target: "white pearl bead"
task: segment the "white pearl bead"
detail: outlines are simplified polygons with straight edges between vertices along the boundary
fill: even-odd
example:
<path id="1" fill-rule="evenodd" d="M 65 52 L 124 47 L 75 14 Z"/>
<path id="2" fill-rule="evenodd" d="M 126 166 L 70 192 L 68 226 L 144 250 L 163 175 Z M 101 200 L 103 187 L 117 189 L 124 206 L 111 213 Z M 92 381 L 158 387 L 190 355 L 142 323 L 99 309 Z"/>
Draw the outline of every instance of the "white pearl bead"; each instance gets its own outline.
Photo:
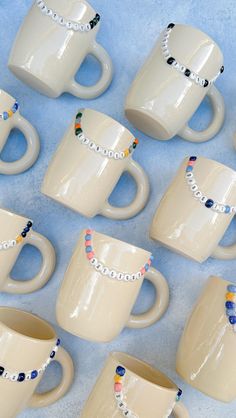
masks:
<path id="1" fill-rule="evenodd" d="M 131 275 L 129 274 L 125 274 L 124 279 L 126 281 L 130 281 L 131 279 Z"/>
<path id="2" fill-rule="evenodd" d="M 90 260 L 91 265 L 96 266 L 98 262 L 98 261 L 95 257 Z"/>
<path id="3" fill-rule="evenodd" d="M 198 190 L 198 186 L 195 184 L 191 186 L 191 191 L 195 192 L 196 191 Z"/>
<path id="4" fill-rule="evenodd" d="M 114 157 L 114 153 L 111 149 L 108 154 L 109 158 L 113 158 Z"/>
<path id="5" fill-rule="evenodd" d="M 119 401 L 118 406 L 121 411 L 125 410 L 127 406 L 125 402 L 120 402 Z"/>
<path id="6" fill-rule="evenodd" d="M 183 65 L 180 66 L 180 70 L 183 74 L 184 73 L 186 69 L 187 68 Z"/>
<path id="7" fill-rule="evenodd" d="M 26 374 L 26 380 L 31 380 L 31 372 L 30 372 Z"/>
<path id="8" fill-rule="evenodd" d="M 63 17 L 59 17 L 59 23 L 61 26 L 65 26 L 66 24 L 66 22 L 64 18 Z"/>
<path id="9" fill-rule="evenodd" d="M 8 371 L 4 371 L 3 375 L 2 376 L 3 378 L 8 379 L 10 378 L 10 373 Z"/>
<path id="10" fill-rule="evenodd" d="M 125 154 L 126 153 L 122 152 L 120 154 L 120 159 L 124 159 L 125 158 Z"/>
<path id="11" fill-rule="evenodd" d="M 192 80 L 195 80 L 196 76 L 197 75 L 193 72 L 191 72 L 190 77 Z"/>
<path id="12" fill-rule="evenodd" d="M 102 270 L 104 266 L 103 267 L 102 263 L 98 263 L 95 268 L 97 271 L 102 271 Z"/>
<path id="13" fill-rule="evenodd" d="M 79 29 L 80 29 L 81 32 L 84 32 L 86 30 L 86 26 L 83 24 L 81 24 Z"/>
<path id="14" fill-rule="evenodd" d="M 202 204 L 203 203 L 206 203 L 207 199 L 208 200 L 206 196 L 202 196 L 200 200 Z"/>
<path id="15" fill-rule="evenodd" d="M 201 191 L 197 190 L 194 194 L 194 196 L 198 199 L 199 199 L 203 196 L 202 195 Z"/>
<path id="16" fill-rule="evenodd" d="M 186 178 L 193 178 L 193 173 L 191 172 L 187 172 L 185 175 Z"/>
<path id="17" fill-rule="evenodd" d="M 102 153 L 104 156 L 108 156 L 109 151 L 106 149 L 105 148 L 102 152 Z"/>
<path id="18" fill-rule="evenodd" d="M 91 27 L 89 23 L 85 24 L 85 29 L 86 31 L 90 31 L 91 29 Z"/>
<path id="19" fill-rule="evenodd" d="M 193 177 L 189 179 L 188 178 L 187 183 L 190 185 L 192 185 L 196 183 L 195 179 Z"/>
<path id="20" fill-rule="evenodd" d="M 52 15 L 52 19 L 56 22 L 58 22 L 59 19 L 59 15 L 56 13 L 55 13 Z"/>
<path id="21" fill-rule="evenodd" d="M 220 205 L 220 212 L 223 213 L 225 212 L 225 205 Z"/>
<path id="22" fill-rule="evenodd" d="M 52 16 L 53 12 L 51 8 L 50 10 L 49 7 L 47 11 L 47 16 Z"/>
<path id="23" fill-rule="evenodd" d="M 111 272 L 110 270 L 109 277 L 112 278 L 116 278 L 117 276 L 117 275 L 116 271 L 112 270 Z"/>
<path id="24" fill-rule="evenodd" d="M 80 29 L 80 25 L 78 23 L 74 23 L 73 26 L 74 31 L 79 31 Z"/>
<path id="25" fill-rule="evenodd" d="M 92 150 L 95 148 L 96 144 L 94 142 L 90 142 L 89 144 L 89 148 Z"/>
<path id="26" fill-rule="evenodd" d="M 11 374 L 10 376 L 10 380 L 13 381 L 17 381 L 18 377 L 18 374 Z"/>
<path id="27" fill-rule="evenodd" d="M 118 273 L 117 276 L 117 278 L 119 281 L 124 280 L 124 274 L 122 273 Z"/>
<path id="28" fill-rule="evenodd" d="M 114 157 L 117 161 L 120 157 L 120 153 L 119 152 L 115 152 L 114 155 Z"/>
<path id="29" fill-rule="evenodd" d="M 73 27 L 73 23 L 70 21 L 69 20 L 66 24 L 67 29 L 72 29 Z"/>
<path id="30" fill-rule="evenodd" d="M 136 273 L 137 279 L 141 279 L 142 277 L 142 275 L 140 271 Z"/>
<path id="31" fill-rule="evenodd" d="M 108 275 L 110 272 L 109 268 L 105 267 L 103 267 L 102 271 L 101 271 L 103 275 Z"/>

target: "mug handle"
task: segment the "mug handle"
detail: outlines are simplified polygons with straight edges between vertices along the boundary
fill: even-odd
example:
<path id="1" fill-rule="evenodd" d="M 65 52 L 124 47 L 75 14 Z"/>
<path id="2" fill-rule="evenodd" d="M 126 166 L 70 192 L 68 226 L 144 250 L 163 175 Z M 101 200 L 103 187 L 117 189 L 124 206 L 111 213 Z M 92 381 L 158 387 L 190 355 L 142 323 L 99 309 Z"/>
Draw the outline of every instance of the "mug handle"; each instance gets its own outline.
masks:
<path id="1" fill-rule="evenodd" d="M 234 245 L 226 246 L 222 246 L 218 245 L 212 255 L 213 258 L 221 260 L 231 260 L 236 258 L 236 244 L 232 244 Z"/>
<path id="2" fill-rule="evenodd" d="M 89 49 L 88 54 L 92 55 L 101 63 L 102 69 L 102 74 L 100 79 L 95 85 L 91 86 L 83 86 L 74 79 L 70 81 L 66 91 L 77 97 L 83 99 L 90 99 L 95 98 L 102 94 L 109 86 L 112 80 L 113 74 L 113 65 L 110 57 L 106 51 L 101 45 L 94 41 Z"/>
<path id="3" fill-rule="evenodd" d="M 55 268 L 56 260 L 55 250 L 52 245 L 47 238 L 36 232 L 32 230 L 30 235 L 25 238 L 23 245 L 29 244 L 37 248 L 40 252 L 42 256 L 42 264 L 39 273 L 33 278 L 29 280 L 21 281 L 17 281 L 13 279 L 9 276 L 7 279 L 2 291 L 9 293 L 24 294 L 31 293 L 43 287 L 47 283 L 51 276 Z"/>
<path id="4" fill-rule="evenodd" d="M 180 401 L 176 403 L 174 409 L 173 408 L 173 413 L 175 418 L 189 418 L 190 416 L 188 412 L 188 411 L 184 405 L 181 401 Z"/>
<path id="5" fill-rule="evenodd" d="M 17 128 L 22 132 L 25 137 L 27 144 L 27 149 L 25 153 L 20 160 L 12 162 L 7 162 L 0 160 L 0 174 L 13 175 L 21 173 L 28 169 L 34 164 L 38 157 L 40 149 L 40 143 L 38 134 L 35 128 L 23 117 L 18 113 L 14 115 L 13 122 L 13 128 Z"/>
<path id="6" fill-rule="evenodd" d="M 126 168 L 125 169 L 134 179 L 137 185 L 137 192 L 135 197 L 133 201 L 130 205 L 123 207 L 115 207 L 111 205 L 107 200 L 105 205 L 100 214 L 108 218 L 112 219 L 121 220 L 128 219 L 134 216 L 140 212 L 145 206 L 149 197 L 150 187 L 148 178 L 142 167 L 136 162 L 132 159 L 130 159 Z"/>
<path id="7" fill-rule="evenodd" d="M 39 408 L 48 406 L 54 403 L 63 397 L 67 392 L 72 384 L 74 376 L 74 369 L 72 360 L 69 354 L 60 346 L 56 357 L 54 361 L 58 362 L 62 368 L 62 379 L 59 385 L 55 388 L 47 392 L 43 393 L 34 393 L 27 407 L 35 408 Z"/>
<path id="8" fill-rule="evenodd" d="M 142 314 L 138 315 L 131 315 L 128 321 L 127 326 L 129 328 L 134 328 L 139 329 L 148 327 L 152 325 L 158 321 L 164 314 L 168 307 L 169 303 L 169 288 L 166 280 L 162 274 L 154 268 L 150 268 L 150 269 L 145 275 L 145 279 L 149 280 L 154 286 L 156 290 L 156 299 L 154 305 L 146 312 Z"/>
<path id="9" fill-rule="evenodd" d="M 184 126 L 178 135 L 184 139 L 193 142 L 204 142 L 209 140 L 215 136 L 220 130 L 224 122 L 225 114 L 225 107 L 224 100 L 221 94 L 214 85 L 209 89 L 207 95 L 210 100 L 213 110 L 214 115 L 212 121 L 209 126 L 205 130 L 201 131 L 196 131 L 190 128 L 188 124 Z"/>

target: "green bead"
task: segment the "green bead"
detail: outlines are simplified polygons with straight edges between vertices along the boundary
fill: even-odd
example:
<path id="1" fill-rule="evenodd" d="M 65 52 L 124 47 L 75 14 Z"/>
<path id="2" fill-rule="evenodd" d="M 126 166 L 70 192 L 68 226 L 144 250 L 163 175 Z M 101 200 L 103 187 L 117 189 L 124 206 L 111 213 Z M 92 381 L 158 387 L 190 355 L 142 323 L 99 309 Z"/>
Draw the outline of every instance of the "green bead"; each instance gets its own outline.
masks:
<path id="1" fill-rule="evenodd" d="M 83 132 L 81 128 L 77 128 L 75 131 L 76 135 L 78 135 Z"/>
<path id="2" fill-rule="evenodd" d="M 81 119 L 82 117 L 82 113 L 80 112 L 76 115 L 76 119 L 79 118 Z"/>
<path id="3" fill-rule="evenodd" d="M 138 146 L 137 145 L 136 143 L 133 143 L 133 147 L 134 149 Z"/>

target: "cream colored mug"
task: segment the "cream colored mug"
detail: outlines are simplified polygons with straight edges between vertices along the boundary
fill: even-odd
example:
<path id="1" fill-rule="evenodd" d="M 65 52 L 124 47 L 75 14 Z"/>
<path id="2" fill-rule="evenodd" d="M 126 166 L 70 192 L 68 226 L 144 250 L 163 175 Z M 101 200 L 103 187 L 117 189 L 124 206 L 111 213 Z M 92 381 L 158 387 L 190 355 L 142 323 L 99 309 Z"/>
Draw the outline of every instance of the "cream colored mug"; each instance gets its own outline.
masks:
<path id="1" fill-rule="evenodd" d="M 52 275 L 55 267 L 56 259 L 54 248 L 50 242 L 43 236 L 32 229 L 32 221 L 29 219 L 4 209 L 0 208 L 0 287 L 0 291 L 10 293 L 22 294 L 31 293 L 43 287 L 48 281 Z M 12 279 L 11 276 L 11 272 L 23 248 L 27 244 L 36 247 L 42 255 L 42 264 L 39 272 L 35 277 L 30 280 L 21 281 Z"/>
<path id="2" fill-rule="evenodd" d="M 179 390 L 175 383 L 162 373 L 146 363 L 125 353 L 112 353 L 109 357 L 101 374 L 82 412 L 81 418 L 118 418 L 125 416 L 135 418 L 168 418 L 172 412 L 176 418 L 189 418 L 189 414 L 182 402 L 178 401 L 179 397 Z M 121 377 L 122 390 L 120 393 L 122 399 L 116 399 L 114 388 L 114 379 L 118 367 L 122 376 L 122 370 L 125 370 L 125 375 Z M 124 414 L 128 410 L 131 414 Z M 123 407 L 118 405 L 123 403 Z"/>
<path id="3" fill-rule="evenodd" d="M 207 35 L 199 30 L 190 26 L 177 24 L 169 33 L 168 44 L 170 58 L 175 58 L 174 64 L 179 67 L 178 71 L 173 64 L 169 66 L 163 55 L 166 45 L 164 40 L 165 32 L 162 33 L 145 64 L 139 72 L 131 87 L 126 100 L 125 109 L 126 116 L 133 125 L 151 137 L 162 140 L 168 140 L 177 135 L 189 141 L 196 142 L 201 142 L 209 140 L 217 134 L 223 125 L 225 111 L 223 98 L 214 85 L 209 82 L 222 71 L 223 56 L 221 51 L 214 41 Z M 213 109 L 213 119 L 208 127 L 202 131 L 196 131 L 189 126 L 189 121 L 203 100 L 206 96 L 210 99 Z M 204 87 L 196 83 L 196 75 L 209 81 L 208 87 Z M 187 71 L 188 77 L 179 70 Z M 191 79 L 192 74 L 195 80 Z"/>
<path id="4" fill-rule="evenodd" d="M 151 264 L 151 254 L 147 251 L 105 235 L 92 231 L 83 231 L 68 268 L 57 300 L 57 319 L 60 326 L 69 332 L 85 339 L 100 342 L 107 342 L 113 340 L 122 330 L 126 325 L 130 328 L 144 328 L 150 326 L 161 318 L 167 309 L 169 301 L 169 290 L 167 282 L 160 272 L 146 264 Z M 143 283 L 144 277 L 151 282 L 156 290 L 156 299 L 152 308 L 148 311 L 139 315 L 130 315 Z M 146 265 L 148 270 L 143 269 L 143 274 L 136 275 Z M 119 277 L 114 273 L 122 273 Z M 131 275 L 135 276 L 133 281 Z"/>
<path id="5" fill-rule="evenodd" d="M 35 128 L 20 114 L 18 102 L 4 90 L 0 90 L 0 154 L 3 149 L 6 143 L 11 131 L 14 129 L 19 129 L 23 134 L 27 143 L 27 149 L 25 153 L 19 160 L 12 162 L 6 162 L 0 159 L 0 174 L 12 175 L 21 173 L 25 171 L 29 168 L 34 164 L 38 157 L 40 148 L 40 144 L 38 134 Z"/>
<path id="6" fill-rule="evenodd" d="M 100 95 L 107 89 L 111 82 L 113 72 L 111 59 L 103 47 L 95 41 L 100 25 L 96 13 L 86 0 L 46 0 L 44 1 L 35 1 L 24 21 L 18 33 L 10 55 L 8 66 L 11 71 L 21 80 L 33 88 L 50 97 L 55 98 L 65 92 L 69 92 L 75 96 L 86 99 L 94 98 Z M 100 79 L 94 86 L 84 86 L 78 83 L 75 79 L 75 75 L 88 54 L 93 55 L 100 63 L 102 67 L 102 74 Z M 90 29 L 90 22 L 95 20 L 96 24 L 91 30 L 87 31 L 87 24 Z M 79 30 L 82 24 L 83 31 Z"/>
<path id="7" fill-rule="evenodd" d="M 235 284 L 224 280 L 218 277 L 210 277 L 203 292 L 198 300 L 186 325 L 179 346 L 177 354 L 176 367 L 179 374 L 187 383 L 209 396 L 223 402 L 230 402 L 236 399 L 236 367 L 233 360 L 235 355 L 236 345 L 236 334 L 233 326 L 229 321 L 230 315 L 234 315 L 235 308 L 228 310 L 226 304 L 227 299 L 236 301 L 235 294 L 231 295 L 227 286 L 233 286 L 234 292 L 236 288 Z"/>
<path id="8" fill-rule="evenodd" d="M 223 260 L 236 258 L 236 244 L 226 247 L 219 246 L 219 243 L 231 222 L 236 212 L 236 172 L 230 168 L 218 162 L 201 157 L 199 157 L 195 162 L 193 173 L 193 178 L 186 178 L 186 170 L 189 158 L 185 159 L 175 177 L 161 201 L 155 215 L 151 226 L 150 233 L 151 238 L 170 249 L 178 253 L 201 263 L 205 261 L 208 257 L 212 257 Z M 196 195 L 199 191 L 202 195 L 203 203 Z M 194 184 L 187 184 L 193 180 L 197 182 Z M 196 186 L 197 190 L 194 191 L 190 189 Z M 215 210 L 215 202 L 218 206 Z M 212 206 L 211 208 L 206 207 L 205 205 Z"/>
<path id="9" fill-rule="evenodd" d="M 41 190 L 44 194 L 87 217 L 93 217 L 99 214 L 115 219 L 126 219 L 134 216 L 143 209 L 147 202 L 149 194 L 149 184 L 147 176 L 141 166 L 132 159 L 132 153 L 135 139 L 129 130 L 109 116 L 90 109 L 83 109 L 77 114 L 66 133 L 46 173 Z M 110 204 L 108 199 L 125 170 L 133 177 L 137 184 L 137 193 L 132 203 L 125 207 L 115 207 Z"/>
<path id="10" fill-rule="evenodd" d="M 0 384 L 1 418 L 14 418 L 24 409 L 28 407 L 35 408 L 45 407 L 55 402 L 64 396 L 72 384 L 74 373 L 72 360 L 68 353 L 62 348 L 54 330 L 49 324 L 42 319 L 36 316 L 18 309 L 4 307 L 0 307 Z M 36 389 L 46 369 L 52 361 L 57 361 L 62 367 L 62 379 L 58 386 L 45 393 L 37 393 Z"/>

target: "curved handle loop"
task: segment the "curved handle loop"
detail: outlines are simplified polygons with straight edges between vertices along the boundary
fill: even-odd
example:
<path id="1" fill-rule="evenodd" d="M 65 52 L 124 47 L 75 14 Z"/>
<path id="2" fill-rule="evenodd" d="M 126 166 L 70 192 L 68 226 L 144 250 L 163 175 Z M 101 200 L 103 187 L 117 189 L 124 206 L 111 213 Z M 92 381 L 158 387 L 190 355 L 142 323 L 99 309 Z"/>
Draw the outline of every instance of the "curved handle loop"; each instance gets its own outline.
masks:
<path id="1" fill-rule="evenodd" d="M 102 74 L 100 79 L 95 85 L 91 86 L 83 86 L 76 81 L 75 79 L 71 80 L 68 86 L 67 91 L 73 95 L 79 98 L 84 99 L 92 99 L 97 97 L 101 95 L 109 86 L 112 80 L 113 74 L 113 65 L 110 57 L 106 51 L 101 45 L 94 41 L 88 53 L 94 56 L 100 63 L 102 67 Z"/>
<path id="2" fill-rule="evenodd" d="M 27 149 L 25 153 L 22 158 L 16 161 L 12 162 L 5 162 L 0 159 L 0 174 L 13 175 L 21 173 L 28 169 L 34 164 L 38 157 L 40 150 L 40 143 L 38 134 L 35 128 L 23 117 L 19 114 L 14 114 L 14 121 L 13 128 L 17 128 L 22 132 L 25 137 L 27 144 Z"/>
<path id="3" fill-rule="evenodd" d="M 28 406 L 34 408 L 39 408 L 48 406 L 54 403 L 63 397 L 67 392 L 71 386 L 73 381 L 74 375 L 74 369 L 72 360 L 69 354 L 61 347 L 59 347 L 55 361 L 59 363 L 62 367 L 62 379 L 59 385 L 55 388 L 45 393 L 34 393 L 32 397 Z"/>
<path id="4" fill-rule="evenodd" d="M 24 245 L 28 244 L 33 246 L 37 248 L 40 252 L 42 256 L 42 264 L 39 273 L 33 278 L 29 280 L 21 281 L 15 280 L 10 277 L 8 277 L 4 287 L 3 291 L 10 293 L 24 294 L 31 293 L 43 287 L 47 283 L 51 276 L 55 268 L 56 262 L 56 258 L 55 251 L 51 243 L 45 237 L 38 233 L 32 230 L 30 235 L 24 240 Z"/>
<path id="5" fill-rule="evenodd" d="M 130 205 L 123 207 L 115 207 L 110 205 L 108 201 L 106 202 L 104 207 L 100 213 L 101 214 L 106 217 L 112 219 L 122 220 L 131 218 L 136 215 L 145 207 L 149 197 L 150 189 L 149 181 L 147 175 L 140 165 L 132 159 L 130 159 L 128 164 L 125 170 L 133 177 L 137 185 L 137 192 L 135 197 L 133 201 Z"/>
<path id="6" fill-rule="evenodd" d="M 214 115 L 212 121 L 206 130 L 200 131 L 196 131 L 191 128 L 187 125 L 178 133 L 179 136 L 186 140 L 193 142 L 204 142 L 209 140 L 215 136 L 220 130 L 224 122 L 225 114 L 225 107 L 224 100 L 221 94 L 214 85 L 209 89 L 207 95 L 210 100 L 213 110 Z"/>
<path id="7" fill-rule="evenodd" d="M 213 258 L 221 260 L 231 260 L 236 258 L 236 244 L 232 244 L 234 245 L 226 246 L 222 246 L 218 245 L 212 255 Z"/>
<path id="8" fill-rule="evenodd" d="M 177 404 L 176 402 L 173 412 L 175 418 L 190 418 L 189 412 L 188 411 L 184 405 L 180 400 Z"/>
<path id="9" fill-rule="evenodd" d="M 145 279 L 149 280 L 154 286 L 156 290 L 156 299 L 154 305 L 146 312 L 142 314 L 138 315 L 131 315 L 126 327 L 133 328 L 145 328 L 155 323 L 163 316 L 167 309 L 169 304 L 169 288 L 166 280 L 162 274 L 154 268 L 150 268 L 150 269 L 145 275 Z"/>

